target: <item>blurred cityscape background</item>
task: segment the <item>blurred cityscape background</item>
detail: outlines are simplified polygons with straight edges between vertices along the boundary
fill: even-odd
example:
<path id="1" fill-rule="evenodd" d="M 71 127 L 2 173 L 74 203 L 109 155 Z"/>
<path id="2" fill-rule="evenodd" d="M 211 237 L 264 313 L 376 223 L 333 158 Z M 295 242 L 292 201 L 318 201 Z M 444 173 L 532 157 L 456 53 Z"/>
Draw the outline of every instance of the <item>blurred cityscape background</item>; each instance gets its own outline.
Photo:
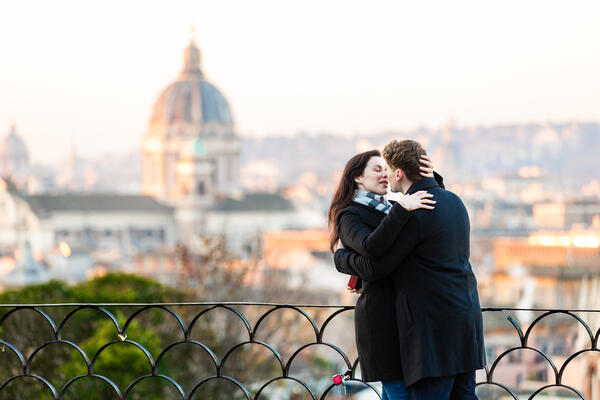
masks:
<path id="1" fill-rule="evenodd" d="M 202 301 L 295 301 L 299 303 L 353 304 L 356 298 L 345 290 L 346 277 L 336 273 L 328 246 L 327 209 L 344 164 L 354 153 L 384 146 L 391 139 L 413 138 L 424 145 L 449 189 L 462 196 L 471 217 L 471 262 L 477 276 L 483 306 L 600 309 L 600 93 L 598 53 L 588 46 L 598 34 L 599 7 L 533 1 L 519 13 L 504 1 L 503 8 L 463 3 L 454 6 L 438 5 L 452 14 L 432 17 L 441 28 L 424 36 L 422 46 L 440 50 L 435 57 L 402 51 L 389 60 L 373 55 L 387 52 L 386 42 L 419 40 L 420 30 L 409 40 L 394 30 L 393 19 L 376 9 L 364 28 L 374 27 L 375 35 L 359 28 L 361 6 L 307 4 L 299 13 L 315 19 L 292 23 L 291 29 L 314 27 L 319 34 L 306 32 L 306 42 L 286 30 L 284 22 L 294 20 L 288 12 L 268 30 L 260 11 L 270 7 L 282 13 L 273 3 L 257 2 L 250 24 L 235 30 L 251 7 L 237 3 L 214 6 L 177 3 L 165 13 L 166 27 L 177 27 L 176 32 L 149 32 L 163 11 L 150 5 L 148 21 L 129 4 L 123 16 L 106 5 L 86 7 L 65 2 L 61 10 L 71 10 L 70 19 L 59 16 L 54 6 L 38 3 L 40 11 L 49 11 L 59 25 L 56 38 L 82 36 L 56 44 L 56 52 L 38 26 L 25 24 L 26 6 L 2 5 L 2 60 L 0 82 L 0 291 L 9 291 L 55 279 L 77 285 L 115 273 L 135 274 L 187 292 L 187 299 Z M 581 329 L 558 318 L 537 339 L 560 358 L 581 344 Z M 531 354 L 510 359 L 521 367 L 507 368 L 506 381 L 521 385 L 550 379 L 546 362 Z M 285 90 L 287 64 L 355 90 L 341 91 L 335 86 L 302 90 L 293 85 L 289 96 L 276 99 L 274 86 Z M 574 377 L 584 377 L 591 398 L 599 399 L 598 357 L 571 369 Z M 489 321 L 488 352 L 497 356 L 508 343 L 513 327 Z M 163 64 L 146 64 L 138 76 L 126 59 L 151 52 Z M 123 93 L 101 91 L 103 69 L 109 82 L 117 74 Z M 36 86 L 25 81 L 48 73 L 48 67 L 55 71 L 53 84 Z M 116 33 L 105 27 L 106 43 L 86 30 L 110 25 L 112 15 Z M 272 38 L 273 44 L 256 43 L 244 37 L 244 27 L 261 33 L 253 39 Z M 400 22 L 406 22 L 406 13 L 426 14 L 424 10 L 399 6 Z M 214 49 L 234 42 L 236 36 L 242 44 L 236 59 L 228 48 Z M 353 70 L 350 56 L 375 59 L 372 71 L 361 59 Z M 337 8 L 347 11 L 347 20 L 338 22 L 342 33 L 335 32 Z M 483 69 L 480 75 L 447 74 L 464 68 Z M 137 97 L 128 96 L 146 83 L 142 101 L 128 107 Z M 468 23 L 444 40 L 444 33 L 453 26 L 452 21 Z M 393 95 L 399 98 L 382 117 L 378 112 Z M 381 84 L 377 76 L 397 73 L 399 80 Z M 53 24 L 36 14 L 32 20 L 48 29 Z M 522 312 L 516 316 L 524 323 L 533 321 L 533 313 Z M 115 60 L 96 58 L 113 46 Z M 316 44 L 320 36 L 330 44 L 330 54 Z M 340 39 L 340 54 L 336 57 L 336 38 L 346 32 L 350 40 Z M 307 81 L 291 68 L 286 79 Z M 251 113 L 277 123 L 254 123 Z M 142 40 L 145 33 L 152 37 L 157 49 Z M 223 22 L 228 11 L 236 14 L 234 22 Z M 322 120 L 325 107 L 337 116 Z M 83 91 L 87 77 L 98 82 Z M 511 15 L 514 28 L 512 32 L 504 23 Z M 80 96 L 81 110 L 74 105 L 72 96 Z M 461 41 L 476 35 L 479 28 L 484 38 Z M 428 92 L 420 97 L 412 94 L 421 87 Z M 283 128 L 285 115 L 291 115 L 289 128 Z M 225 65 L 223 73 L 206 65 Z M 307 62 L 311 44 L 316 45 L 313 57 Z M 286 37 L 292 42 L 287 49 L 280 46 Z M 600 319 L 592 315 L 592 323 L 598 330 Z M 335 63 L 339 60 L 350 68 L 344 71 Z M 338 68 L 345 82 L 336 82 Z M 440 84 L 437 72 L 450 83 Z M 563 330 L 558 340 L 550 333 Z M 361 37 L 355 48 L 348 42 Z M 409 76 L 419 68 L 424 75 Z M 477 47 L 487 39 L 490 46 Z"/>

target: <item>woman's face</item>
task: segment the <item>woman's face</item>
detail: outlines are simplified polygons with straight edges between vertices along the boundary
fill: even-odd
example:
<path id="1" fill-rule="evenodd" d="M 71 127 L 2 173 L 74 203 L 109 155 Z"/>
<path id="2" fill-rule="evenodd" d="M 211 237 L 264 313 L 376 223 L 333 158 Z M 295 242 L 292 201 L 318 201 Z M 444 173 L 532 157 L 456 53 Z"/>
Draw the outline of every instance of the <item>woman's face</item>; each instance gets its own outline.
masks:
<path id="1" fill-rule="evenodd" d="M 387 195 L 388 180 L 385 160 L 381 157 L 375 156 L 370 158 L 361 176 L 354 179 L 359 189 L 381 195 Z"/>

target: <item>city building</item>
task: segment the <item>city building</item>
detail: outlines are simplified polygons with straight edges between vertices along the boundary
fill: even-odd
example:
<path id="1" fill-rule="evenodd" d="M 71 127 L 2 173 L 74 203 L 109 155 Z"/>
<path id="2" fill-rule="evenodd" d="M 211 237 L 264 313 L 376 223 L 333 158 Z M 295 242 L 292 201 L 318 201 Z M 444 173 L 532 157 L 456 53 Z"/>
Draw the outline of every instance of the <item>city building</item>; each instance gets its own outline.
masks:
<path id="1" fill-rule="evenodd" d="M 23 188 L 27 182 L 30 172 L 29 153 L 26 145 L 24 141 L 17 133 L 15 124 L 11 125 L 8 135 L 1 140 L 0 145 L 0 177 L 9 177 L 18 187 Z"/>
<path id="2" fill-rule="evenodd" d="M 585 226 L 589 226 L 593 224 L 594 219 L 600 219 L 600 202 L 590 200 L 588 201 L 552 202 L 537 204 L 533 206 L 533 214 L 536 225 L 542 228 L 569 229 L 576 224 Z"/>
<path id="3" fill-rule="evenodd" d="M 271 193 L 262 192 L 242 193 L 240 181 L 240 163 L 241 141 L 236 132 L 231 109 L 224 95 L 207 78 L 201 66 L 201 54 L 193 39 L 184 52 L 184 66 L 179 76 L 160 93 L 152 111 L 149 127 L 143 141 L 143 153 L 142 190 L 145 195 L 149 195 L 174 208 L 179 241 L 189 247 L 192 252 L 202 252 L 202 235 L 221 235 L 226 238 L 228 250 L 242 256 L 255 252 L 262 232 L 285 229 L 302 229 L 317 219 L 297 209 L 292 202 L 284 198 L 271 188 Z"/>
<path id="4" fill-rule="evenodd" d="M 51 277 L 47 267 L 34 258 L 29 242 L 24 242 L 24 243 L 19 250 L 15 260 L 12 263 L 12 269 L 0 280 L 0 287 L 10 288 L 42 283 L 48 281 Z"/>
<path id="5" fill-rule="evenodd" d="M 600 277 L 600 233 L 596 231 L 581 231 L 574 230 L 559 232 L 538 232 L 525 237 L 511 237 L 499 238 L 493 243 L 494 267 L 492 274 L 492 288 L 487 288 L 493 295 L 493 301 L 498 305 L 516 305 L 524 307 L 553 307 L 562 308 L 577 307 L 582 281 L 586 279 Z"/>
<path id="6" fill-rule="evenodd" d="M 240 140 L 235 132 L 234 122 L 228 102 L 222 93 L 206 77 L 201 65 L 201 54 L 193 39 L 184 52 L 184 66 L 177 79 L 166 87 L 159 95 L 152 112 L 149 127 L 143 141 L 143 157 L 142 190 L 145 195 L 150 195 L 175 207 L 180 236 L 185 239 L 201 233 L 206 209 L 215 204 L 216 199 L 240 195 L 239 184 Z"/>
<path id="7" fill-rule="evenodd" d="M 436 169 L 443 172 L 446 182 L 451 182 L 454 184 L 468 180 L 469 177 L 464 176 L 466 172 L 462 166 L 464 161 L 459 144 L 455 137 L 456 134 L 453 120 L 450 120 L 443 129 L 440 136 L 440 143 L 433 155 L 433 160 L 435 160 Z"/>
<path id="8" fill-rule="evenodd" d="M 31 246 L 32 254 L 38 258 L 45 258 L 50 264 L 50 275 L 67 279 L 86 279 L 88 269 L 98 262 L 107 263 L 127 263 L 134 255 L 145 251 L 174 248 L 176 241 L 176 227 L 173 209 L 150 196 L 83 193 L 33 195 L 23 194 L 10 180 L 0 180 L 0 252 L 4 255 L 11 255 L 26 243 Z M 63 257 L 54 257 L 60 253 Z"/>

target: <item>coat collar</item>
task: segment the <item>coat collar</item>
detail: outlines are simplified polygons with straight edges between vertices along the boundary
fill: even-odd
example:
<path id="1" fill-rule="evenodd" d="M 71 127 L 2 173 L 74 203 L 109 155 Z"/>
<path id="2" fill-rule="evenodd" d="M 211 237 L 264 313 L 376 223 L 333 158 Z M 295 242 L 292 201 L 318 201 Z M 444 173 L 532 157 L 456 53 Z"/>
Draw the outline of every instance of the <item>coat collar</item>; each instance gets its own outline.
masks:
<path id="1" fill-rule="evenodd" d="M 371 213 L 380 217 L 386 217 L 384 216 L 388 215 L 381 211 L 363 204 L 359 203 L 355 201 L 352 201 L 351 205 L 354 206 L 367 210 Z M 390 202 L 392 205 L 396 203 L 394 202 Z"/>
<path id="2" fill-rule="evenodd" d="M 425 190 L 437 187 L 440 187 L 434 178 L 424 178 L 412 184 L 407 191 L 406 194 L 412 194 L 416 192 L 421 190 Z"/>
<path id="3" fill-rule="evenodd" d="M 337 225 L 339 230 L 340 220 L 344 214 L 349 213 L 357 213 L 361 220 L 368 226 L 374 229 L 378 226 L 381 221 L 386 215 L 385 213 L 368 206 L 358 203 L 352 202 L 349 206 L 340 211 L 337 217 Z"/>

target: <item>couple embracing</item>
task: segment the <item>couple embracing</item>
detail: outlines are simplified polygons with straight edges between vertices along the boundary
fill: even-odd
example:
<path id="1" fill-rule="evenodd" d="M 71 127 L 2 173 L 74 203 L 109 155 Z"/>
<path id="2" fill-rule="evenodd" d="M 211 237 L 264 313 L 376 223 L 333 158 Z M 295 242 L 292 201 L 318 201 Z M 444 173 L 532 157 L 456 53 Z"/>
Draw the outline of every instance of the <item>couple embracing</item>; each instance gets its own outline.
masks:
<path id="1" fill-rule="evenodd" d="M 348 161 L 329 209 L 330 243 L 337 271 L 358 277 L 361 285 L 355 311 L 355 332 L 363 381 L 382 381 L 384 400 L 410 399 L 417 400 L 475 399 L 475 371 L 484 367 L 485 361 L 481 310 L 478 297 L 477 283 L 469 262 L 469 245 L 470 225 L 465 206 L 456 195 L 444 189 L 443 179 L 433 169 L 424 149 L 418 142 L 410 140 L 392 140 L 381 152 L 374 150 L 358 154 Z M 389 186 L 390 191 L 405 194 L 393 205 L 385 198 Z"/>

